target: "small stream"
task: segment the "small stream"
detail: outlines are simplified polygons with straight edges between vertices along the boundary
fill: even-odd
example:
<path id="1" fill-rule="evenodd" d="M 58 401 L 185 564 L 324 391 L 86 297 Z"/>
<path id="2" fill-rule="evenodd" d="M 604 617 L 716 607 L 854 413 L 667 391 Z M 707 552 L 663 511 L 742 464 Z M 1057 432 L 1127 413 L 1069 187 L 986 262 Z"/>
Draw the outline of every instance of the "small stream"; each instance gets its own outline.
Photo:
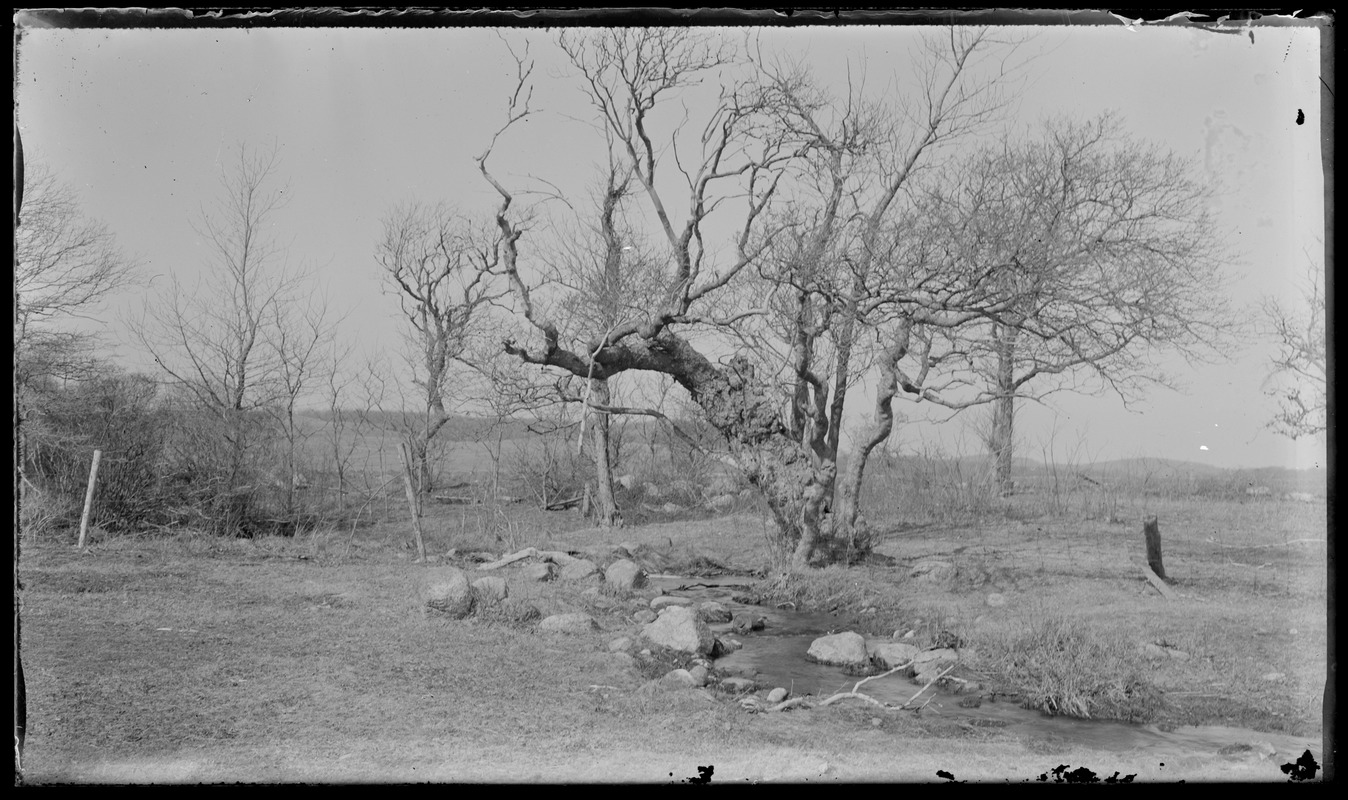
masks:
<path id="1" fill-rule="evenodd" d="M 1164 732 L 1156 726 L 1053 716 L 1022 707 L 1012 700 L 983 701 L 977 708 L 962 708 L 958 702 L 971 696 L 953 694 L 932 688 L 916 701 L 918 705 L 930 699 L 921 714 L 937 714 L 975 726 L 1001 729 L 1019 738 L 1044 740 L 1115 753 L 1133 752 L 1152 753 L 1162 760 L 1167 757 L 1228 755 L 1242 759 L 1266 759 L 1274 764 L 1295 760 L 1306 750 L 1319 755 L 1323 743 L 1317 739 L 1224 726 L 1190 726 Z M 767 606 L 746 605 L 732 601 L 732 596 L 749 588 L 749 582 L 741 577 L 686 578 L 673 576 L 651 576 L 648 585 L 665 593 L 702 601 L 714 600 L 726 606 L 733 614 L 749 613 L 767 618 L 765 629 L 749 633 L 731 633 L 729 623 L 709 626 L 716 635 L 729 635 L 743 643 L 744 648 L 715 660 L 717 670 L 752 674 L 761 688 L 786 687 L 793 697 L 812 695 L 821 698 L 850 689 L 861 678 L 847 675 L 841 667 L 814 663 L 805 657 L 811 643 L 820 636 L 845 630 L 843 616 L 826 613 L 804 613 Z M 910 700 L 921 687 L 897 674 L 867 682 L 860 691 L 878 700 L 897 705 Z"/>

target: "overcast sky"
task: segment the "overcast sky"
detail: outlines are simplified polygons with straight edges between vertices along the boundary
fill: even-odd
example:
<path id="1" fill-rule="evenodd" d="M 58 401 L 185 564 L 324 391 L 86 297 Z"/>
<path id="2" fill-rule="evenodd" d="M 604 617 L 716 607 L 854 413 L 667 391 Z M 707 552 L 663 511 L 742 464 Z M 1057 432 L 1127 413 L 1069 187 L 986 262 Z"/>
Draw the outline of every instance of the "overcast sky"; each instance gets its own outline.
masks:
<path id="1" fill-rule="evenodd" d="M 216 196 L 222 162 L 238 142 L 279 146 L 290 201 L 282 218 L 291 261 L 315 266 L 327 281 L 335 306 L 352 309 L 348 324 L 367 348 L 394 345 L 396 301 L 381 295 L 373 254 L 382 216 L 397 202 L 416 197 L 478 211 L 495 200 L 472 162 L 501 122 L 515 67 L 501 38 L 491 29 L 310 29 L 82 30 L 29 29 L 22 41 L 18 77 L 18 120 L 29 160 L 43 160 L 77 189 L 86 213 L 106 223 L 147 276 L 175 274 L 189 286 L 207 258 L 190 222 L 202 203 Z M 1322 264 L 1323 206 L 1319 134 L 1319 33 L 1313 28 L 1257 28 L 1255 38 L 1174 28 L 1046 27 L 1032 29 L 1036 52 L 1012 126 L 1025 127 L 1052 113 L 1084 119 L 1115 109 L 1130 132 L 1192 157 L 1218 190 L 1213 209 L 1237 258 L 1230 266 L 1236 308 L 1270 294 L 1294 300 L 1308 258 Z M 1226 466 L 1314 466 L 1323 464 L 1323 442 L 1291 443 L 1263 429 L 1275 407 L 1261 390 L 1272 346 L 1250 339 L 1230 363 L 1184 370 L 1185 391 L 1155 390 L 1131 413 L 1114 397 L 1055 396 L 1050 409 L 1024 406 L 1017 421 L 1024 456 L 1040 457 L 1051 441 L 1059 458 L 1167 457 Z M 507 177 L 542 176 L 568 191 L 585 192 L 601 157 L 582 96 L 564 77 L 548 32 L 509 30 L 503 36 L 517 46 L 528 40 L 537 62 L 535 104 L 545 110 L 499 144 L 498 170 Z M 905 69 L 915 28 L 875 27 L 764 30 L 763 44 L 801 54 L 832 81 L 863 71 L 880 86 Z M 112 300 L 107 331 L 128 364 L 142 363 L 115 317 L 141 302 L 135 291 Z M 899 433 L 908 448 L 954 434 L 914 424 Z"/>

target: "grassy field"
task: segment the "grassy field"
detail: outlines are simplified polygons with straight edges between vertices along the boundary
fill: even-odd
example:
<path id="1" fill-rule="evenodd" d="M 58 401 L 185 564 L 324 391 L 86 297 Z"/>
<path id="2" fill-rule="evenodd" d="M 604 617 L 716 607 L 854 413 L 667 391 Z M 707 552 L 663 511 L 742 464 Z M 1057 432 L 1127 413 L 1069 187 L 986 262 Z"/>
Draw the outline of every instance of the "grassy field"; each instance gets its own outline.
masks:
<path id="1" fill-rule="evenodd" d="M 584 609 L 595 616 L 602 630 L 579 636 L 547 635 L 500 617 L 448 621 L 421 613 L 408 523 L 394 520 L 357 528 L 313 531 L 300 537 L 229 540 L 196 535 L 109 538 L 83 554 L 72 549 L 73 531 L 52 532 L 24 543 L 24 645 L 30 724 L 24 770 L 30 783 L 104 782 L 547 781 L 681 781 L 714 764 L 714 781 L 933 780 L 941 768 L 961 779 L 1030 780 L 1061 763 L 1158 780 L 1284 780 L 1275 763 L 1234 761 L 1214 753 L 1172 759 L 1163 770 L 1149 754 L 1097 752 L 1058 739 L 1027 741 L 929 714 L 885 711 L 850 703 L 805 711 L 751 715 L 715 690 L 662 690 L 648 683 L 669 664 L 624 665 L 605 643 L 640 630 L 630 617 L 645 597 L 585 597 L 580 584 L 526 584 L 513 567 L 503 570 L 514 596 L 548 613 Z M 979 514 L 876 514 L 890 562 L 822 570 L 785 588 L 764 582 L 762 594 L 839 613 L 849 629 L 883 635 L 915 625 L 924 641 L 952 631 L 976 652 L 965 674 L 1034 703 L 1079 700 L 1093 717 L 1136 715 L 1162 726 L 1213 724 L 1318 736 L 1325 669 L 1325 505 L 1264 497 L 1158 496 L 1119 492 L 1109 510 L 1079 492 L 1055 513 L 1042 492 L 991 500 Z M 523 546 L 564 547 L 607 560 L 616 543 L 645 544 L 660 570 L 681 573 L 714 565 L 747 573 L 767 563 L 766 520 L 751 498 L 730 515 L 714 518 L 693 509 L 618 530 L 589 529 L 577 513 L 543 513 L 526 506 L 430 506 L 425 526 L 430 553 L 509 552 Z M 1142 579 L 1140 513 L 1157 515 L 1177 599 L 1165 600 Z M 936 585 L 908 577 L 913 563 L 934 557 L 954 565 L 951 581 Z M 1147 659 L 1136 650 L 1147 642 L 1177 648 L 1189 658 Z M 1115 691 L 1123 681 L 1138 690 L 1124 703 Z"/>

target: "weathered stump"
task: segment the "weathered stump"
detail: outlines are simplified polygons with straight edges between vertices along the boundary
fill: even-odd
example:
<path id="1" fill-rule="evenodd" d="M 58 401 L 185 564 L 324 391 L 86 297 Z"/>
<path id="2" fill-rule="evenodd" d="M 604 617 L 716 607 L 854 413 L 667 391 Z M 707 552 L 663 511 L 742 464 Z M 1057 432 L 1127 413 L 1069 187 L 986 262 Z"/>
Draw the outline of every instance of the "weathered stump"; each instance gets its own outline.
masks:
<path id="1" fill-rule="evenodd" d="M 1161 541 L 1157 516 L 1147 516 L 1143 522 L 1143 530 L 1146 543 L 1146 556 L 1148 565 L 1155 574 L 1162 579 L 1166 579 L 1166 575 L 1163 567 Z"/>

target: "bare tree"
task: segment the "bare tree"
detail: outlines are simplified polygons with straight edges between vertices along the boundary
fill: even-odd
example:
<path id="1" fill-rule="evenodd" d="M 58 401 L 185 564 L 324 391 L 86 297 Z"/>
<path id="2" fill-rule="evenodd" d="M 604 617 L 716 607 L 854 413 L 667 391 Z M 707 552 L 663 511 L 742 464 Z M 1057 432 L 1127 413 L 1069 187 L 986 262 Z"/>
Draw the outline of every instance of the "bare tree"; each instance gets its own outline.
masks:
<path id="1" fill-rule="evenodd" d="M 134 266 L 118 251 L 113 234 L 102 223 L 89 219 L 81 212 L 75 191 L 56 176 L 48 166 L 39 162 L 27 165 L 23 217 L 15 232 L 16 266 L 15 280 L 19 297 L 15 325 L 16 349 L 29 345 L 33 337 L 50 338 L 56 334 L 47 329 L 51 323 L 88 314 L 109 294 L 132 282 Z"/>
<path id="2" fill-rule="evenodd" d="M 61 181 L 49 167 L 37 161 L 26 166 L 23 216 L 15 230 L 15 272 L 16 306 L 14 324 L 15 369 L 20 395 L 20 409 L 31 404 L 33 394 L 54 381 L 92 379 L 100 370 L 91 335 L 62 327 L 75 318 L 88 318 L 108 295 L 135 281 L 134 267 L 118 249 L 113 234 L 102 224 L 83 215 L 74 189 Z"/>
<path id="3" fill-rule="evenodd" d="M 222 168 L 220 196 L 210 210 L 204 209 L 194 227 L 210 252 L 199 286 L 189 290 L 173 275 L 166 289 L 148 299 L 142 316 L 130 324 L 133 334 L 175 384 L 184 389 L 215 427 L 210 435 L 218 435 L 226 453 L 212 493 L 214 522 L 225 532 L 239 532 L 248 517 L 258 470 L 252 456 L 266 438 L 260 411 L 283 401 L 297 385 L 299 359 L 307 360 L 313 352 L 313 342 L 292 337 L 296 300 L 304 294 L 306 275 L 287 266 L 285 250 L 275 240 L 276 215 L 285 206 L 285 187 L 273 187 L 280 157 L 276 149 L 258 153 L 241 144 L 231 165 Z M 321 316 L 307 320 L 310 326 L 321 323 Z"/>
<path id="4" fill-rule="evenodd" d="M 836 462 L 819 456 L 794 426 L 789 409 L 773 389 L 773 381 L 743 351 L 717 364 L 707 355 L 705 330 L 735 332 L 741 322 L 771 313 L 770 304 L 730 310 L 717 302 L 751 265 L 761 264 L 776 236 L 785 229 L 783 217 L 768 212 L 782 182 L 794 180 L 793 166 L 815 151 L 816 141 L 774 121 L 775 99 L 758 84 L 722 74 L 722 89 L 699 135 L 681 138 L 682 124 L 666 135 L 654 133 L 656 107 L 702 81 L 731 69 L 733 53 L 724 41 L 686 30 L 623 30 L 562 36 L 561 47 L 580 74 L 600 120 L 631 165 L 647 209 L 657 222 L 669 254 L 661 299 L 635 319 L 582 343 L 565 338 L 562 326 L 537 302 L 521 268 L 523 230 L 511 210 L 516 196 L 494 176 L 488 165 L 500 131 L 477 161 L 484 177 L 502 197 L 496 218 L 502 241 L 502 269 L 509 279 L 521 314 L 533 329 L 529 342 L 507 341 L 506 351 L 528 363 L 557 367 L 579 377 L 608 378 L 632 369 L 668 374 L 683 387 L 729 443 L 731 459 L 764 494 L 778 526 L 777 565 L 800 567 L 810 562 L 820 541 L 823 507 L 834 486 Z M 875 212 L 873 243 L 848 250 L 832 245 L 853 260 L 883 255 L 900 243 L 891 207 L 880 204 Z M 520 82 L 501 133 L 532 112 L 526 93 L 529 65 L 520 58 Z M 723 255 L 706 242 L 710 217 L 730 222 L 734 213 L 731 252 Z M 949 39 L 955 72 L 962 71 L 970 41 L 956 32 Z M 897 196 L 911 159 L 898 159 L 884 186 Z M 914 294 L 890 291 L 886 300 L 891 306 Z M 938 84 L 929 98 L 951 96 Z M 681 223 L 675 215 L 675 199 L 685 208 Z M 670 169 L 676 169 L 683 180 L 667 183 Z M 664 153 L 675 153 L 672 165 L 663 160 Z"/>
<path id="5" fill-rule="evenodd" d="M 597 222 L 560 239 L 556 247 L 556 257 L 549 266 L 551 292 L 560 313 L 564 337 L 574 341 L 588 341 L 642 317 L 650 306 L 663 300 L 660 261 L 641 235 L 623 222 L 623 206 L 630 200 L 633 178 L 630 168 L 622 167 L 612 151 L 610 136 L 610 163 L 599 191 Z M 595 471 L 594 518 L 604 528 L 623 524 L 613 486 L 616 453 L 612 415 L 618 412 L 612 379 L 587 376 L 582 389 L 572 389 L 570 380 L 563 383 L 559 395 L 563 401 L 582 403 L 582 433 L 588 421 Z"/>
<path id="6" fill-rule="evenodd" d="M 998 486 L 1010 493 L 1016 399 L 1038 400 L 1055 391 L 1099 392 L 1108 388 L 1130 404 L 1152 385 L 1175 386 L 1176 378 L 1157 365 L 1160 352 L 1176 353 L 1191 361 L 1214 357 L 1232 324 L 1227 308 L 1220 242 L 1206 209 L 1210 191 L 1184 159 L 1125 133 L 1119 120 L 1108 114 L 1087 122 L 1048 120 L 1036 138 L 1010 141 L 973 155 L 930 191 L 923 207 L 947 232 L 954 260 L 964 268 L 994 274 L 1003 302 L 967 340 L 971 359 L 983 377 L 972 398 L 994 403 L 987 445 L 995 460 Z"/>
<path id="7" fill-rule="evenodd" d="M 758 271 L 772 288 L 777 310 L 775 338 L 786 345 L 781 358 L 790 384 L 792 432 L 826 472 L 836 471 L 848 390 L 872 364 L 881 370 L 881 387 L 874 413 L 838 485 L 828 484 L 823 500 L 835 500 L 831 529 L 835 547 L 866 548 L 856 529 L 859 493 L 868 454 L 893 432 L 891 401 L 899 383 L 916 386 L 897 369 L 923 325 L 945 327 L 966 322 L 971 315 L 959 313 L 961 302 L 977 307 L 982 295 L 971 295 L 967 283 L 931 273 L 928 249 L 910 244 L 914 222 L 909 213 L 911 185 L 952 144 L 995 121 L 1009 104 L 1008 84 L 1024 64 L 1011 61 L 1019 42 L 996 40 L 985 31 L 965 29 L 925 39 L 913 62 L 919 91 L 892 104 L 867 99 L 863 79 L 838 95 L 819 85 L 804 66 L 756 60 L 772 129 L 780 131 L 805 154 L 781 233 Z M 888 320 L 891 331 L 868 343 L 864 332 L 881 330 Z M 920 371 L 924 376 L 934 364 L 925 363 Z"/>
<path id="8" fill-rule="evenodd" d="M 302 473 L 302 446 L 311 434 L 300 424 L 297 414 L 301 400 L 322 390 L 325 384 L 331 385 L 339 366 L 331 359 L 336 326 L 341 320 L 332 320 L 326 297 L 311 295 L 283 307 L 279 305 L 272 308 L 272 330 L 266 345 L 274 351 L 278 387 L 277 400 L 265 408 L 279 426 L 282 436 L 280 483 L 284 493 L 283 517 L 293 521 L 298 515 L 297 492 L 309 481 Z"/>
<path id="9" fill-rule="evenodd" d="M 415 430 L 407 431 L 421 493 L 433 490 L 427 449 L 450 418 L 447 403 L 453 399 L 450 384 L 456 362 L 462 363 L 471 341 L 486 320 L 488 305 L 505 293 L 495 290 L 492 271 L 498 259 L 496 243 L 489 232 L 475 231 L 471 223 L 443 204 L 431 206 L 412 201 L 394 208 L 384 220 L 384 233 L 374 256 L 398 298 L 407 327 L 404 334 L 413 382 L 421 393 L 417 411 L 422 416 Z"/>
<path id="10" fill-rule="evenodd" d="M 1291 308 L 1273 297 L 1265 297 L 1262 307 L 1263 317 L 1269 334 L 1277 344 L 1278 352 L 1273 358 L 1266 385 L 1268 394 L 1279 401 L 1280 410 L 1268 426 L 1273 430 L 1292 439 L 1323 434 L 1327 426 L 1327 372 L 1324 273 L 1312 263 L 1306 269 L 1299 308 Z"/>

